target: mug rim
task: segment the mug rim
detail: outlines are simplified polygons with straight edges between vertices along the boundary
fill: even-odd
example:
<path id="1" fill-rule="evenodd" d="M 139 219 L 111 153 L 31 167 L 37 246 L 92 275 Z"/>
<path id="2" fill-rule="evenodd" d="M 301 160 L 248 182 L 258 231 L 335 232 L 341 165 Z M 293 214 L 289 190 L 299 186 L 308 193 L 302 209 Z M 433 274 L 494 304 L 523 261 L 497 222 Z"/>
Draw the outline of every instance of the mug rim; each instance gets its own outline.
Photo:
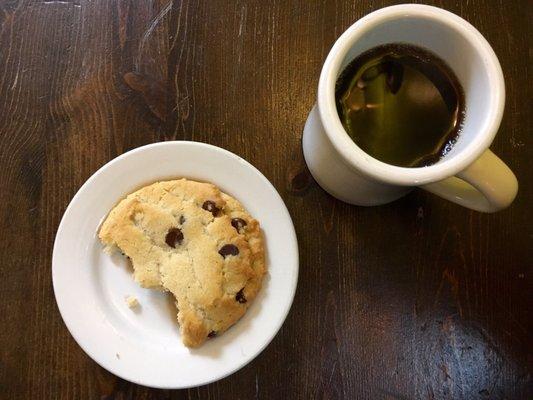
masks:
<path id="1" fill-rule="evenodd" d="M 457 174 L 475 161 L 491 144 L 498 130 L 503 114 L 505 99 L 505 88 L 503 74 L 499 61 L 491 46 L 478 30 L 464 19 L 446 10 L 428 5 L 405 4 L 382 8 L 367 15 L 355 22 L 339 37 L 331 49 L 323 66 L 319 80 L 317 101 L 320 118 L 326 133 L 335 149 L 349 166 L 379 181 L 392 184 L 414 186 L 439 181 Z M 337 112 L 335 100 L 335 85 L 341 64 L 353 44 L 364 34 L 384 22 L 407 16 L 434 19 L 449 26 L 463 35 L 481 55 L 488 73 L 491 96 L 490 111 L 484 121 L 477 139 L 467 144 L 463 150 L 453 157 L 429 166 L 412 168 L 396 166 L 380 161 L 362 150 L 346 133 Z"/>

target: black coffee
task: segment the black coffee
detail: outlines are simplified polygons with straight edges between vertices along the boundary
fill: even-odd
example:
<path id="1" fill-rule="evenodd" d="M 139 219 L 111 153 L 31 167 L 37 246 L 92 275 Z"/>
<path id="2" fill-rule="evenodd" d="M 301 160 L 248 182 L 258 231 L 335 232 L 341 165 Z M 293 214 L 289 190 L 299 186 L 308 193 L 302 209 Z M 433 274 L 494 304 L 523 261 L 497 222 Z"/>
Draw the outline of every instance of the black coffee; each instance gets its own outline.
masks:
<path id="1" fill-rule="evenodd" d="M 464 92 L 455 75 L 447 64 L 436 55 L 422 48 L 404 44 L 387 44 L 372 49 L 355 58 L 343 71 L 337 81 L 335 93 L 338 113 L 345 130 L 359 147 L 373 157 L 390 164 L 405 167 L 419 167 L 433 164 L 450 151 L 457 139 L 464 115 Z"/>

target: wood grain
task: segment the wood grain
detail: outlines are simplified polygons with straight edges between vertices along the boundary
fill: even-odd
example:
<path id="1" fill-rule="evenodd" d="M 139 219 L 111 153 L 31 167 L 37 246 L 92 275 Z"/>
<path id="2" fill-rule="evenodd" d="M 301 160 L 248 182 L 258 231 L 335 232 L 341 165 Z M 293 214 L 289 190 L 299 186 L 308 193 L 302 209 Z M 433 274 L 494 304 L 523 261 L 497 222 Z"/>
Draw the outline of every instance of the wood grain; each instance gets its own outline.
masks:
<path id="1" fill-rule="evenodd" d="M 492 148 L 515 172 L 522 185 L 516 201 L 508 210 L 492 215 L 474 213 L 417 190 L 395 203 L 376 208 L 351 207 L 325 194 L 310 177 L 301 154 L 301 131 L 315 98 L 317 81 L 322 63 L 335 39 L 358 18 L 393 1 L 242 1 L 222 0 L 144 1 L 114 0 L 16 1 L 0 0 L 0 316 L 0 399 L 532 399 L 531 296 L 533 174 L 529 157 L 533 157 L 531 102 L 531 5 L 527 0 L 425 1 L 445 8 L 469 20 L 486 36 L 500 59 L 506 79 L 507 101 L 503 123 Z M 196 140 L 220 146 L 241 155 L 260 169 L 279 191 L 291 212 L 299 239 L 301 258 L 299 286 L 291 314 L 272 344 L 248 366 L 226 379 L 203 387 L 181 391 L 154 390 L 134 385 L 111 375 L 88 358 L 70 336 L 56 308 L 51 281 L 51 260 L 54 235 L 67 204 L 84 181 L 107 161 L 128 150 L 152 142 L 176 139 Z"/>

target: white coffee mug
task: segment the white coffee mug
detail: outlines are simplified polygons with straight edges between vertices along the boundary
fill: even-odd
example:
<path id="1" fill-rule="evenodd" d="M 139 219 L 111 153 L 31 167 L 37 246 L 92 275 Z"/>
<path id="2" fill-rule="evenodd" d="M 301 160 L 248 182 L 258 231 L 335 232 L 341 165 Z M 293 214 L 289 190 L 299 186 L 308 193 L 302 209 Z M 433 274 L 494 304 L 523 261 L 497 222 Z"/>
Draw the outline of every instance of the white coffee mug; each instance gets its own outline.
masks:
<path id="1" fill-rule="evenodd" d="M 408 4 L 380 9 L 359 20 L 344 32 L 333 46 L 323 66 L 319 81 L 317 103 L 310 113 L 305 126 L 302 140 L 305 160 L 314 178 L 328 192 L 339 199 L 352 204 L 369 206 L 387 203 L 400 198 L 415 187 L 419 187 L 466 207 L 483 212 L 494 212 L 509 206 L 516 196 L 518 185 L 515 175 L 497 156 L 488 149 L 497 133 L 504 109 L 505 95 L 504 79 L 498 59 L 487 41 L 471 24 L 450 12 L 431 6 Z M 465 116 L 460 134 L 452 150 L 436 163 L 428 167 L 408 168 L 387 164 L 372 157 L 356 145 L 344 130 L 337 112 L 335 98 L 335 82 L 346 65 L 358 55 L 374 47 L 388 43 L 406 43 L 426 48 L 445 60 L 455 73 L 465 92 Z"/>

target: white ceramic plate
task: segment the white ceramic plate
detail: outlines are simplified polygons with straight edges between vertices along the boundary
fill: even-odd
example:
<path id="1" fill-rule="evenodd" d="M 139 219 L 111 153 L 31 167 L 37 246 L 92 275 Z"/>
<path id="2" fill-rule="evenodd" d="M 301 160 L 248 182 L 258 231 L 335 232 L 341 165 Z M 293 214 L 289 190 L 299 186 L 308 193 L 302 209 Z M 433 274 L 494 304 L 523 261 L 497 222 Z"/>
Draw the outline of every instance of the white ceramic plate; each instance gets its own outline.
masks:
<path id="1" fill-rule="evenodd" d="M 116 158 L 97 171 L 82 187 L 74 197 L 63 216 L 54 244 L 52 272 L 56 301 L 67 328 L 84 351 L 101 366 L 124 379 L 147 386 L 163 388 L 183 388 L 201 385 L 223 378 L 247 364 L 263 350 L 273 338 L 286 318 L 294 297 L 298 273 L 298 250 L 295 232 L 290 216 L 280 196 L 270 182 L 248 162 L 228 151 L 202 143 L 178 141 L 153 144 L 135 149 Z M 208 341 L 199 349 L 191 350 L 181 344 L 173 303 L 168 295 L 139 287 L 134 281 L 123 257 L 106 255 L 97 237 L 97 230 L 102 220 L 116 203 L 126 195 L 144 185 L 156 181 L 180 177 L 212 182 L 242 202 L 245 207 L 261 224 L 266 242 L 268 273 L 265 277 L 261 291 L 243 318 L 223 335 Z M 124 299 L 129 295 L 135 295 L 142 306 L 136 312 L 128 308 Z"/>

